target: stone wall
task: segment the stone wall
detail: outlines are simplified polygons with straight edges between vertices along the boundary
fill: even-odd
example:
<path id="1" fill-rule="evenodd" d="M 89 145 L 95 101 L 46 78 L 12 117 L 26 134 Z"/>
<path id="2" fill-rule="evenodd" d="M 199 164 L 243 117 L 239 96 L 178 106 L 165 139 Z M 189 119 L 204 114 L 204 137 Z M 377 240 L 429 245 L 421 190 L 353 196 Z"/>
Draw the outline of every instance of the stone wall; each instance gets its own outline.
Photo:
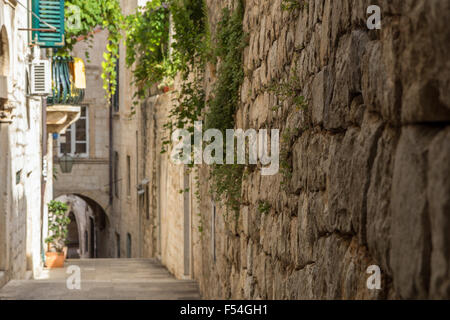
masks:
<path id="1" fill-rule="evenodd" d="M 184 234 L 190 227 L 190 221 L 187 225 L 184 220 L 185 210 L 189 210 L 189 205 L 185 204 L 184 198 L 190 195 L 179 191 L 185 190 L 184 184 L 185 178 L 185 167 L 173 164 L 170 160 L 167 153 L 161 155 L 162 144 L 167 134 L 163 128 L 168 118 L 169 111 L 172 106 L 175 95 L 168 93 L 166 94 L 156 94 L 149 98 L 142 106 L 142 119 L 141 130 L 144 134 L 142 149 L 145 176 L 149 179 L 148 199 L 144 205 L 146 211 L 142 216 L 143 237 L 144 241 L 143 246 L 144 257 L 158 256 L 161 261 L 175 277 L 182 278 L 190 273 L 185 266 L 185 260 L 190 261 L 191 250 L 185 255 L 185 244 L 190 248 L 189 242 L 185 242 Z"/>
<path id="2" fill-rule="evenodd" d="M 450 218 L 450 126 L 448 45 L 450 33 L 446 23 L 450 18 L 449 1 L 419 1 L 309 0 L 304 10 L 281 11 L 281 0 L 246 0 L 244 27 L 250 39 L 244 55 L 245 80 L 241 92 L 241 103 L 236 120 L 238 128 L 280 129 L 284 137 L 281 149 L 286 155 L 290 174 L 262 177 L 259 169 L 250 172 L 242 187 L 242 203 L 237 224 L 218 203 L 215 220 L 208 190 L 207 168 L 200 169 L 202 202 L 200 207 L 203 231 L 194 245 L 194 274 L 205 298 L 321 299 L 450 298 L 449 268 L 450 264 L 449 236 Z M 277 111 L 272 108 L 281 102 L 269 89 L 271 83 L 296 79 L 301 85 L 300 89 L 307 101 L 307 108 L 299 109 L 288 98 Z M 382 30 L 368 30 L 366 9 L 371 4 L 378 4 L 382 10 Z M 382 273 L 382 290 L 369 290 L 365 284 L 369 276 L 366 271 L 370 265 L 379 265 Z M 218 22 L 223 1 L 208 0 L 211 30 Z M 270 205 L 269 213 L 259 213 L 258 204 L 262 201 Z"/>

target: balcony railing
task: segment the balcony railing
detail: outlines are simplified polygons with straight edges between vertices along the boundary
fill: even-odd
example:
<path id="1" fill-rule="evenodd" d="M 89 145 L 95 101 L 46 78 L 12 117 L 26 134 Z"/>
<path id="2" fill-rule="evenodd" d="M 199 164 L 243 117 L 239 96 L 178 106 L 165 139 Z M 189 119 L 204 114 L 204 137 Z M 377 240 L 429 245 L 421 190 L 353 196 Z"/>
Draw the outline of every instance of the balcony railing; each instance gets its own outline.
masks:
<path id="1" fill-rule="evenodd" d="M 84 64 L 81 59 L 77 59 L 77 61 L 72 57 L 64 57 L 56 56 L 52 58 L 52 72 L 53 94 L 47 98 L 47 103 L 49 106 L 56 105 L 80 105 L 85 96 L 85 83 Z M 78 76 L 81 79 L 77 79 Z"/>

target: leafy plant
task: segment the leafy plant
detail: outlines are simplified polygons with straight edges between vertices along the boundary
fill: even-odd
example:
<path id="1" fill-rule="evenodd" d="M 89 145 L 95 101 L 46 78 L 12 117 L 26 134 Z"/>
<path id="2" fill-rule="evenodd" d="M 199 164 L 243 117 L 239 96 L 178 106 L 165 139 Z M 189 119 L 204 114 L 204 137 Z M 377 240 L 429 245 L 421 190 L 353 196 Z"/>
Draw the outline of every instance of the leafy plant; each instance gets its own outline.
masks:
<path id="1" fill-rule="evenodd" d="M 298 9 L 302 10 L 303 8 L 307 8 L 308 6 L 308 1 L 306 0 L 282 0 L 281 8 L 285 11 L 292 11 Z"/>
<path id="2" fill-rule="evenodd" d="M 259 201 L 258 206 L 258 211 L 262 214 L 268 214 L 270 211 L 272 207 L 271 204 L 266 201 Z"/>
<path id="3" fill-rule="evenodd" d="M 170 60 L 169 53 L 169 13 L 168 4 L 159 0 L 153 0 L 148 2 L 144 8 L 138 8 L 135 13 L 126 17 L 127 32 L 126 33 L 126 61 L 127 67 L 133 68 L 134 83 L 137 87 L 137 91 L 134 98 L 144 98 L 146 94 L 153 85 L 160 82 L 164 79 L 173 77 L 176 71 L 176 64 Z M 135 99 L 134 104 L 139 103 Z"/>
<path id="4" fill-rule="evenodd" d="M 182 128 L 194 133 L 194 125 L 195 121 L 201 120 L 206 104 L 206 96 L 203 84 L 206 63 L 212 58 L 209 32 L 207 25 L 206 5 L 204 0 L 172 0 L 170 3 L 170 10 L 174 27 L 173 59 L 175 62 L 181 78 L 181 86 L 179 91 L 176 96 L 175 103 L 169 114 L 169 120 L 164 126 L 169 135 L 175 128 Z M 164 147 L 170 145 L 171 142 L 168 138 L 164 143 L 162 152 L 167 151 Z"/>
<path id="5" fill-rule="evenodd" d="M 49 212 L 49 231 L 51 235 L 45 239 L 45 243 L 50 244 L 51 248 L 57 252 L 63 252 L 64 247 L 67 243 L 68 230 L 68 226 L 71 222 L 70 218 L 66 215 L 68 208 L 67 204 L 60 202 L 56 201 L 52 201 L 48 204 Z"/>
<path id="6" fill-rule="evenodd" d="M 287 190 L 290 180 L 292 177 L 292 168 L 291 151 L 290 153 L 292 138 L 297 135 L 298 135 L 300 130 L 297 128 L 292 129 L 290 128 L 286 128 L 282 136 L 281 142 L 280 161 L 280 171 L 283 177 L 283 181 L 282 179 L 281 184 L 285 188 L 283 189 Z"/>
<path id="7" fill-rule="evenodd" d="M 174 60 L 178 62 L 178 67 L 182 72 L 182 77 L 185 81 L 191 72 L 198 69 L 203 70 L 208 58 L 211 54 L 210 41 L 210 37 L 207 20 L 207 8 L 205 0 L 171 0 L 170 5 L 170 9 L 174 26 L 174 41 L 172 45 Z"/>
<path id="8" fill-rule="evenodd" d="M 87 41 L 92 48 L 93 30 L 97 27 L 101 27 L 109 31 L 108 42 L 103 56 L 104 60 L 102 64 L 103 72 L 102 74 L 103 84 L 108 100 L 116 92 L 117 82 L 116 65 L 119 54 L 119 45 L 121 38 L 121 31 L 124 27 L 124 18 L 121 11 L 119 0 L 65 0 L 66 11 L 65 9 L 66 19 L 70 19 L 73 13 L 70 8 L 74 6 L 81 10 L 77 10 L 80 20 L 75 27 L 70 24 L 66 24 L 65 29 L 65 46 L 59 49 L 56 54 L 60 56 L 68 56 L 73 49 L 74 45 L 80 41 Z M 89 58 L 87 51 L 85 56 Z"/>
<path id="9" fill-rule="evenodd" d="M 294 74 L 288 81 L 282 82 L 274 81 L 270 87 L 269 86 L 269 91 L 275 94 L 278 98 L 281 103 L 290 100 L 295 107 L 297 111 L 304 110 L 306 111 L 308 107 L 308 103 L 304 96 L 301 93 L 302 89 L 300 80 L 298 76 L 297 68 L 296 66 L 294 70 Z M 273 108 L 274 111 L 281 107 L 281 104 Z"/>
<path id="10" fill-rule="evenodd" d="M 206 128 L 214 128 L 223 131 L 234 127 L 234 118 L 239 102 L 239 90 L 244 78 L 242 55 L 246 43 L 242 24 L 244 11 L 241 0 L 236 10 L 225 9 L 218 27 L 217 42 L 213 49 L 207 21 L 207 8 L 204 0 L 171 0 L 167 2 L 168 13 L 160 0 L 153 0 L 146 5 L 145 12 L 127 18 L 129 29 L 127 36 L 127 58 L 129 65 L 139 62 L 140 66 L 134 71 L 135 81 L 143 84 L 138 96 L 143 97 L 150 86 L 179 74 L 181 81 L 181 85 L 169 114 L 169 120 L 164 126 L 170 138 L 172 131 L 178 128 L 194 133 L 194 123 L 206 117 Z M 210 177 L 212 182 L 214 194 L 231 208 L 238 210 L 244 165 L 217 165 L 212 168 Z M 204 87 L 204 75 L 207 62 L 219 61 L 218 78 L 209 106 L 209 110 L 205 115 L 206 103 L 206 95 Z M 165 30 L 169 12 L 172 17 L 174 30 L 172 47 L 167 49 L 166 43 L 170 40 L 158 31 Z M 172 143 L 168 137 L 164 142 L 161 153 L 165 153 Z M 168 70 L 168 61 L 172 68 Z M 137 39 L 132 39 L 137 35 Z"/>
<path id="11" fill-rule="evenodd" d="M 209 109 L 206 115 L 206 128 L 220 129 L 225 136 L 226 129 L 232 129 L 235 125 L 235 114 L 239 104 L 240 96 L 239 92 L 244 78 L 243 61 L 242 62 L 243 51 L 247 43 L 243 28 L 243 21 L 244 9 L 243 4 L 240 0 L 237 7 L 232 13 L 231 9 L 225 8 L 222 13 L 222 18 L 218 25 L 217 42 L 215 53 L 219 61 L 219 66 L 217 74 L 218 78 L 214 88 L 213 97 L 209 104 Z M 242 182 L 245 166 L 236 164 L 230 165 L 226 164 L 220 165 L 215 164 L 212 168 L 210 173 L 210 177 L 212 184 L 212 191 L 218 199 L 223 201 L 227 206 L 237 212 L 239 212 Z"/>
<path id="12" fill-rule="evenodd" d="M 55 167 L 53 167 L 53 178 L 56 182 L 58 179 L 58 175 L 59 173 L 57 168 Z"/>

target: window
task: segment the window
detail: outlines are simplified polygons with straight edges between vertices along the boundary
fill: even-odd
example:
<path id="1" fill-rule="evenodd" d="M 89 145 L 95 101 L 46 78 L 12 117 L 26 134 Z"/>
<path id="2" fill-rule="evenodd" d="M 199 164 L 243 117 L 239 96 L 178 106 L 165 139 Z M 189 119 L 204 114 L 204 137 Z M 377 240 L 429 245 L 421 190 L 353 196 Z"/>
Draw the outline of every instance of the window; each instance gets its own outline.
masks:
<path id="1" fill-rule="evenodd" d="M 120 242 L 120 236 L 117 232 L 116 234 L 116 257 L 119 258 L 120 258 L 121 254 L 120 256 L 121 251 Z"/>
<path id="2" fill-rule="evenodd" d="M 16 185 L 20 184 L 21 182 L 22 170 L 20 170 L 16 172 Z"/>
<path id="3" fill-rule="evenodd" d="M 130 233 L 127 233 L 127 258 L 131 258 L 132 253 L 131 249 L 132 251 L 132 241 Z"/>
<path id="4" fill-rule="evenodd" d="M 114 152 L 114 181 L 114 190 L 116 198 L 119 198 L 119 156 L 118 152 Z"/>
<path id="5" fill-rule="evenodd" d="M 36 44 L 43 48 L 56 48 L 63 47 L 65 43 L 64 38 L 64 26 L 65 10 L 64 1 L 54 0 L 34 0 L 32 7 L 33 12 L 32 21 L 32 26 L 34 29 L 32 33 L 32 39 L 37 39 Z M 42 23 L 44 22 L 48 23 L 57 28 L 56 32 L 47 32 L 38 28 L 48 28 Z"/>
<path id="6" fill-rule="evenodd" d="M 61 134 L 58 140 L 58 156 L 60 157 L 65 154 L 69 155 L 73 157 L 83 157 L 88 158 L 89 149 L 88 151 L 89 143 L 89 134 L 88 130 L 89 126 L 88 112 L 88 108 L 85 106 L 81 106 L 81 115 L 78 121 L 77 121 L 68 128 L 64 134 Z"/>
<path id="7" fill-rule="evenodd" d="M 131 160 L 130 156 L 127 156 L 127 195 L 130 196 L 131 196 L 131 164 Z"/>

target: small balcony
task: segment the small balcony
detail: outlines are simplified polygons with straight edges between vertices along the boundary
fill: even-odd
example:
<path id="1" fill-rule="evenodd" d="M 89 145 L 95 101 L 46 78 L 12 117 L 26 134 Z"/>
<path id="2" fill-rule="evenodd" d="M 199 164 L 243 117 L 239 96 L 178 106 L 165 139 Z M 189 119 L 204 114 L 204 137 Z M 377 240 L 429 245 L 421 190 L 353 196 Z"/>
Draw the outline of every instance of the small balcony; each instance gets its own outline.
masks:
<path id="1" fill-rule="evenodd" d="M 52 72 L 53 94 L 47 98 L 47 105 L 51 106 L 54 105 L 75 105 L 79 106 L 82 102 L 85 96 L 86 80 L 84 61 L 79 58 L 67 57 L 61 57 L 57 56 L 52 58 Z"/>
<path id="2" fill-rule="evenodd" d="M 80 58 L 66 57 L 61 57 L 57 56 L 52 58 L 52 95 L 47 98 L 47 129 L 49 133 L 64 133 L 67 128 L 79 119 L 80 115 L 81 107 L 80 107 L 85 95 L 86 81 L 84 62 Z"/>

